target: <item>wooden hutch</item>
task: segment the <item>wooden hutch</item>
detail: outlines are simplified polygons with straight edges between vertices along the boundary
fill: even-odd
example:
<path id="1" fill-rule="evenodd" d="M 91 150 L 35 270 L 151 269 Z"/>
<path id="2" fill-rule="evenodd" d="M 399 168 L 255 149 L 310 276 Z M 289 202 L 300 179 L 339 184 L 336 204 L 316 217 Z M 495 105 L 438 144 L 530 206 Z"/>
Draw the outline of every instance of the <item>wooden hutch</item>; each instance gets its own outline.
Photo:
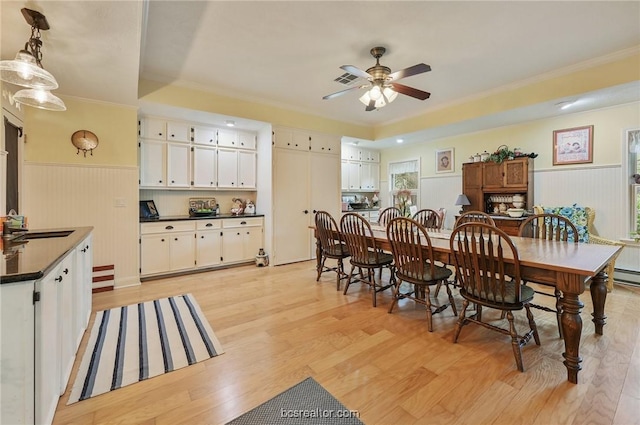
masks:
<path id="1" fill-rule="evenodd" d="M 490 213 L 496 222 L 496 225 L 508 234 L 513 236 L 517 235 L 519 226 L 524 218 L 511 218 L 505 213 L 494 213 L 495 209 L 503 202 L 507 208 L 513 208 L 512 196 L 518 194 L 524 196 L 525 210 L 532 210 L 534 205 L 533 192 L 533 159 L 526 157 L 521 157 L 511 160 L 506 160 L 501 163 L 491 162 L 478 162 L 464 163 L 462 168 L 463 184 L 463 192 L 470 201 L 470 205 L 463 207 L 464 211 L 478 210 Z"/>

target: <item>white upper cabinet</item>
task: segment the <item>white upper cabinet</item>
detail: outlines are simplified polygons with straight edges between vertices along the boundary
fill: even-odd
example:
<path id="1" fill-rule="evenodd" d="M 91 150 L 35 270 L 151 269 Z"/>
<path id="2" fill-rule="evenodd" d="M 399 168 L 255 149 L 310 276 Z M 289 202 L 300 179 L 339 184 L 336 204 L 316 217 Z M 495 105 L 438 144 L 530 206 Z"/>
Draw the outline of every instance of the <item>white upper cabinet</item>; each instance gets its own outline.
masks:
<path id="1" fill-rule="evenodd" d="M 140 123 L 140 136 L 144 138 L 158 140 L 163 140 L 188 143 L 190 141 L 191 133 L 191 126 L 187 123 L 175 121 L 168 121 L 160 118 L 144 117 Z"/>
<path id="2" fill-rule="evenodd" d="M 256 135 L 254 132 L 239 130 L 237 132 L 237 138 L 238 148 L 249 149 L 256 150 Z"/>
<path id="3" fill-rule="evenodd" d="M 238 178 L 239 188 L 256 188 L 256 177 L 257 173 L 256 169 L 257 163 L 257 156 L 256 152 L 246 151 L 238 151 Z"/>
<path id="4" fill-rule="evenodd" d="M 310 139 L 311 137 L 309 132 L 290 128 L 279 127 L 273 129 L 274 145 L 277 148 L 283 148 L 304 151 L 310 151 Z"/>
<path id="5" fill-rule="evenodd" d="M 167 144 L 160 142 L 141 140 L 140 145 L 140 186 L 145 187 L 161 187 L 166 186 L 166 150 Z"/>
<path id="6" fill-rule="evenodd" d="M 199 126 L 193 126 L 193 143 L 201 145 L 216 146 L 217 142 L 217 129 L 213 127 Z"/>
<path id="7" fill-rule="evenodd" d="M 341 142 L 340 137 L 328 134 L 312 133 L 310 136 L 311 140 L 310 141 L 311 151 L 321 153 L 334 154 L 338 155 L 340 151 Z"/>
<path id="8" fill-rule="evenodd" d="M 190 167 L 190 148 L 188 145 L 176 144 L 171 143 L 167 145 L 167 187 L 190 187 Z"/>
<path id="9" fill-rule="evenodd" d="M 217 185 L 217 170 L 216 149 L 202 146 L 194 146 L 192 149 L 192 174 L 193 178 L 192 183 L 192 187 L 203 188 L 215 188 Z"/>
<path id="10" fill-rule="evenodd" d="M 218 177 L 217 179 L 219 188 L 238 188 L 238 151 L 234 149 L 228 149 L 220 148 L 218 151 Z"/>
<path id="11" fill-rule="evenodd" d="M 225 147 L 231 147 L 238 148 L 238 138 L 237 131 L 233 130 L 225 129 L 217 129 L 217 142 L 218 146 Z"/>

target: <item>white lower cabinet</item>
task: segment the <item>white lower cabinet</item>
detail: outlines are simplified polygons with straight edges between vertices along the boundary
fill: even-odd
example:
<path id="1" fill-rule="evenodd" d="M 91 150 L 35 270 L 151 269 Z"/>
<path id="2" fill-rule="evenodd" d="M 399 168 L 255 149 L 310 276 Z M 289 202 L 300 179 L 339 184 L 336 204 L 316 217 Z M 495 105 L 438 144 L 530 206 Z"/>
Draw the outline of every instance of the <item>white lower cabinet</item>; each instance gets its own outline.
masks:
<path id="1" fill-rule="evenodd" d="M 258 253 L 259 249 L 263 247 L 263 231 L 262 218 L 241 218 L 237 219 L 227 219 L 223 220 L 222 242 L 222 256 L 224 263 L 235 263 L 248 261 L 254 259 Z"/>
<path id="2" fill-rule="evenodd" d="M 195 264 L 195 231 L 196 227 L 194 221 L 169 221 L 165 222 L 145 223 L 141 224 L 141 274 L 146 275 L 178 271 L 193 268 Z"/>
<path id="3" fill-rule="evenodd" d="M 250 261 L 254 259 L 259 249 L 263 247 L 263 217 L 258 217 L 187 220 L 146 223 L 141 224 L 140 254 L 141 276 L 151 276 Z"/>
<path id="4" fill-rule="evenodd" d="M 0 414 L 0 424 L 51 424 L 60 396 L 65 391 L 75 359 L 91 310 L 91 298 L 86 299 L 87 287 L 91 294 L 91 275 L 85 272 L 92 267 L 91 236 L 88 236 L 43 277 L 35 281 L 25 281 L 0 285 L 0 308 L 1 316 L 0 343 L 1 363 L 0 392 L 2 400 Z"/>
<path id="5" fill-rule="evenodd" d="M 197 229 L 196 234 L 196 267 L 208 267 L 220 265 L 222 261 L 221 240 L 221 220 L 199 220 L 196 225 Z"/>

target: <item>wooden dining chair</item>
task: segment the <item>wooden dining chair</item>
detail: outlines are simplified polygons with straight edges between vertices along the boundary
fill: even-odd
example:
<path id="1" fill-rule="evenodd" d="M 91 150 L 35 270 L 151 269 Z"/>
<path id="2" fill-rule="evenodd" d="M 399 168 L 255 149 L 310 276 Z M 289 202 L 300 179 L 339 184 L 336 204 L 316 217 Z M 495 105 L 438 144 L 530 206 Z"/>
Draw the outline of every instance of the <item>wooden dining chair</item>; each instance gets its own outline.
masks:
<path id="1" fill-rule="evenodd" d="M 417 221 L 424 227 L 428 229 L 434 229 L 441 230 L 443 223 L 438 212 L 432 209 L 421 209 L 413 215 L 412 219 Z"/>
<path id="2" fill-rule="evenodd" d="M 578 243 L 578 232 L 574 224 L 566 217 L 560 215 L 547 213 L 530 216 L 521 223 L 518 236 L 531 238 L 542 239 L 553 241 L 560 241 Z M 535 290 L 536 293 L 547 296 L 555 297 L 556 303 L 555 309 L 537 304 L 531 303 L 531 307 L 556 314 L 559 336 L 563 337 L 561 322 L 562 309 L 560 300 L 562 295 L 560 291 L 553 285 L 543 282 L 529 279 L 528 282 L 532 282 L 540 285 L 551 286 L 555 289 L 553 293 Z"/>
<path id="3" fill-rule="evenodd" d="M 372 232 L 371 227 L 368 221 L 358 214 L 354 213 L 348 213 L 342 216 L 340 223 L 340 228 L 345 242 L 350 255 L 350 260 L 351 268 L 345 285 L 344 294 L 346 294 L 351 283 L 355 280 L 366 284 L 371 288 L 373 308 L 377 306 L 376 294 L 393 286 L 395 282 L 395 272 L 392 254 L 383 252 L 377 245 Z M 390 280 L 388 284 L 383 284 L 381 276 L 377 281 L 375 275 L 375 269 L 386 268 L 390 270 Z M 357 267 L 361 272 L 356 277 L 353 273 Z"/>
<path id="4" fill-rule="evenodd" d="M 327 271 L 333 271 L 337 273 L 336 282 L 336 289 L 340 290 L 340 281 L 348 276 L 344 271 L 343 260 L 349 257 L 349 252 L 336 223 L 331 214 L 325 211 L 318 211 L 315 216 L 316 236 L 321 248 L 321 260 L 317 272 L 317 282 L 320 278 L 321 274 Z M 324 262 L 328 259 L 333 259 L 337 261 L 336 267 L 326 267 Z"/>
<path id="5" fill-rule="evenodd" d="M 454 228 L 462 224 L 470 222 L 477 222 L 486 223 L 495 226 L 495 222 L 492 217 L 488 214 L 482 211 L 467 211 L 461 214 L 460 214 L 455 223 Z"/>
<path id="6" fill-rule="evenodd" d="M 393 300 L 388 313 L 392 313 L 394 307 L 400 299 L 407 298 L 426 306 L 427 322 L 429 332 L 433 332 L 432 315 L 443 311 L 450 305 L 455 316 L 457 316 L 457 311 L 448 281 L 453 272 L 449 269 L 435 264 L 433 248 L 425 227 L 415 220 L 403 217 L 398 217 L 391 220 L 387 227 L 387 236 L 392 248 L 396 271 L 396 281 L 393 290 Z M 449 303 L 432 308 L 430 292 L 430 287 L 439 284 L 444 284 L 448 295 Z M 403 282 L 408 283 L 409 289 L 404 291 L 400 288 Z"/>
<path id="7" fill-rule="evenodd" d="M 463 306 L 454 331 L 453 342 L 457 343 L 462 327 L 468 323 L 475 323 L 492 330 L 511 336 L 512 347 L 518 370 L 524 371 L 521 348 L 533 337 L 536 344 L 540 345 L 539 335 L 530 306 L 534 293 L 533 289 L 522 284 L 518 252 L 508 235 L 496 227 L 485 223 L 472 222 L 463 224 L 454 229 L 450 238 L 450 248 L 460 285 L 460 295 L 464 298 Z M 483 307 L 505 311 L 509 326 L 508 330 L 482 320 Z M 518 335 L 515 327 L 513 312 L 525 309 L 530 329 L 522 336 Z M 476 312 L 469 316 L 465 316 L 469 303 L 476 303 Z"/>
<path id="8" fill-rule="evenodd" d="M 378 225 L 383 226 L 381 227 L 386 227 L 387 225 L 393 218 L 400 217 L 402 214 L 399 208 L 395 207 L 388 207 L 380 212 L 378 220 Z"/>

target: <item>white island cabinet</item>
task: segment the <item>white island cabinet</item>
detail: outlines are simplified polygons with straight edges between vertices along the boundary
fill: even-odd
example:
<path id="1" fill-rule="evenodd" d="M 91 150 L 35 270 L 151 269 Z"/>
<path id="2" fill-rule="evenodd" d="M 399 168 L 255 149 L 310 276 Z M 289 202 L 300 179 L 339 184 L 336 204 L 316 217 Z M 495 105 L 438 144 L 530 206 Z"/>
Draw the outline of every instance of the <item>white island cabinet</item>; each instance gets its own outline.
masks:
<path id="1" fill-rule="evenodd" d="M 0 400 L 0 424 L 51 424 L 59 399 L 65 390 L 82 336 L 86 329 L 91 311 L 91 284 L 92 277 L 91 236 L 89 232 L 82 240 L 62 252 L 63 256 L 56 259 L 53 267 L 47 267 L 44 276 L 35 280 L 10 281 L 10 269 L 16 265 L 6 264 L 0 286 L 0 351 L 1 355 Z M 28 259 L 30 254 L 40 255 L 33 239 L 19 254 Z M 5 260 L 8 264 L 11 260 L 5 251 Z"/>

